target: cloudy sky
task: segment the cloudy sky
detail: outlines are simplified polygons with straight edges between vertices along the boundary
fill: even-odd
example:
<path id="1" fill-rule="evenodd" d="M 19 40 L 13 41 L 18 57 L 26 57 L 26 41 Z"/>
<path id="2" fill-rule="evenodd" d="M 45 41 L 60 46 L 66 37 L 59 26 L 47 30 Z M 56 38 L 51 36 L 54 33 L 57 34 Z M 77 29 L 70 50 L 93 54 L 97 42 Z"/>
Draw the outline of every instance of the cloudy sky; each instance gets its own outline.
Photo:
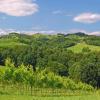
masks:
<path id="1" fill-rule="evenodd" d="M 36 32 L 42 32 L 46 33 L 46 32 L 50 33 L 59 32 L 75 32 L 80 31 L 85 32 L 89 34 L 96 34 L 96 35 L 100 34 L 100 0 L 0 0 L 0 34 L 2 33 L 15 31 L 20 32 L 31 32 L 29 33 Z"/>

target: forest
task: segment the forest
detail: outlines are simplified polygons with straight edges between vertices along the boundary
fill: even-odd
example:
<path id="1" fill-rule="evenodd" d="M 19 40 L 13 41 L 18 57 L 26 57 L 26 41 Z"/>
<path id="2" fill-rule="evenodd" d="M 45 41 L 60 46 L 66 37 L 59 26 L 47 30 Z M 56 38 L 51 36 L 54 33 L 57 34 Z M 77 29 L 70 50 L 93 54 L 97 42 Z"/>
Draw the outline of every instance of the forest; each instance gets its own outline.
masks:
<path id="1" fill-rule="evenodd" d="M 59 33 L 54 35 L 39 34 L 39 33 L 33 35 L 29 35 L 16 33 L 9 33 L 8 35 L 4 35 L 0 37 L 0 83 L 2 87 L 2 89 L 8 89 L 12 86 L 16 88 L 16 87 L 20 87 L 22 88 L 18 90 L 30 90 L 31 94 L 33 93 L 33 89 L 36 88 L 42 88 L 61 89 L 70 90 L 75 91 L 73 90 L 84 91 L 90 91 L 99 90 L 100 88 L 100 36 L 86 35 L 85 33 L 77 32 L 79 33 L 69 34 L 63 34 Z"/>

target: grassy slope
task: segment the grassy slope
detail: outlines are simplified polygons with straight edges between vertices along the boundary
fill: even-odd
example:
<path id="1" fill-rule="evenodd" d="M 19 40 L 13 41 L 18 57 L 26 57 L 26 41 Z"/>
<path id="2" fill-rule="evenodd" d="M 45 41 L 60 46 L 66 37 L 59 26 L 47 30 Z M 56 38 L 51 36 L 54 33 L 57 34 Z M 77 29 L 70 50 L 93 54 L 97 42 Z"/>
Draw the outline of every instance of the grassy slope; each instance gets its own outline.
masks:
<path id="1" fill-rule="evenodd" d="M 2 48 L 6 47 L 10 47 L 18 45 L 25 45 L 27 44 L 19 43 L 19 42 L 12 39 L 0 39 L 0 47 Z"/>
<path id="2" fill-rule="evenodd" d="M 70 47 L 67 49 L 71 50 L 76 53 L 81 52 L 84 47 L 87 47 L 93 51 L 100 51 L 100 46 L 89 45 L 85 43 L 78 43 L 77 45 Z"/>

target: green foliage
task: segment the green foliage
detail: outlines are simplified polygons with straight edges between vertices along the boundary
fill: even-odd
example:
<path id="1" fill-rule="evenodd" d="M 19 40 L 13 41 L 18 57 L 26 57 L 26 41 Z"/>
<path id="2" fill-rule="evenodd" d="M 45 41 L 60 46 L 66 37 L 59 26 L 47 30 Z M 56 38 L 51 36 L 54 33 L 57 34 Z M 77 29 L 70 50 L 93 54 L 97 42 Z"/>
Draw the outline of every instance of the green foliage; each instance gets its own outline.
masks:
<path id="1" fill-rule="evenodd" d="M 100 52 L 96 53 L 95 52 L 92 52 L 84 54 L 84 56 L 79 60 L 81 61 L 76 62 L 73 66 L 69 68 L 69 73 L 71 78 L 77 81 L 81 80 L 83 82 L 90 84 L 95 87 L 96 85 L 96 87 L 100 87 L 100 55 L 99 57 L 100 53 Z"/>
<path id="2" fill-rule="evenodd" d="M 4 83 L 4 84 L 8 84 L 8 83 L 12 84 L 16 84 L 27 85 L 31 87 L 31 93 L 32 91 L 32 87 L 47 88 L 65 88 L 69 90 L 84 90 L 88 91 L 89 90 L 93 90 L 93 87 L 86 84 L 81 83 L 81 85 L 78 84 L 80 83 L 76 83 L 72 80 L 68 78 L 59 76 L 55 74 L 52 72 L 46 70 L 34 72 L 30 69 L 26 69 L 28 68 L 23 65 L 19 66 L 18 68 L 12 67 L 8 67 L 6 66 L 4 70 L 3 69 L 2 73 L 0 69 L 0 79 L 1 79 L 0 81 Z"/>
<path id="3" fill-rule="evenodd" d="M 100 36 L 91 36 L 89 37 L 89 36 L 83 40 L 88 44 L 98 46 L 100 46 Z"/>
<path id="4" fill-rule="evenodd" d="M 81 82 L 90 84 L 95 87 L 100 87 L 100 57 L 99 59 L 100 53 L 100 47 L 95 45 L 99 45 L 99 39 L 100 37 L 94 36 L 89 36 L 79 32 L 80 33 L 72 34 L 67 34 L 69 35 L 58 33 L 60 34 L 54 35 L 45 35 L 41 34 L 29 35 L 13 33 L 8 34 L 10 35 L 1 36 L 0 39 L 0 65 L 2 66 L 6 66 L 6 68 L 1 71 L 1 76 L 0 80 L 3 80 L 2 77 L 5 79 L 5 82 L 10 80 L 10 76 L 12 80 L 12 82 L 29 85 L 30 85 L 32 89 L 33 84 L 34 86 L 53 87 L 57 87 L 61 88 L 65 86 L 67 88 L 69 87 L 73 89 L 77 87 L 76 83 L 75 84 L 67 79 L 69 77 L 75 81 L 75 82 L 78 82 L 83 81 Z M 42 71 L 44 71 L 45 70 L 49 73 L 41 75 Z M 68 83 L 72 85 L 70 86 L 71 85 L 66 85 Z M 37 71 L 39 71 L 38 75 Z M 62 78 L 65 77 L 66 79 Z"/>
<path id="5" fill-rule="evenodd" d="M 14 64 L 10 58 L 7 58 L 5 61 L 5 66 L 8 67 L 15 67 Z"/>
<path id="6" fill-rule="evenodd" d="M 82 50 L 83 53 L 90 52 L 91 50 L 90 51 L 89 47 L 84 47 Z"/>

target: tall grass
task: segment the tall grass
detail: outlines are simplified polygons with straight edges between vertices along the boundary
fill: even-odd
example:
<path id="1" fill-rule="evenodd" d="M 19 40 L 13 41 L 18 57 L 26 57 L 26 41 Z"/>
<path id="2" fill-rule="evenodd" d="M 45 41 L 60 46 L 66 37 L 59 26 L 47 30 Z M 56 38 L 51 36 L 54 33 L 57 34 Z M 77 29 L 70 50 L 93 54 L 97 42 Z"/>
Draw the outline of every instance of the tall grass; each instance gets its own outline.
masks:
<path id="1" fill-rule="evenodd" d="M 0 84 L 0 95 L 25 95 L 40 96 L 77 96 L 81 95 L 79 96 L 84 95 L 90 95 L 96 92 L 95 90 L 93 91 L 78 90 L 63 89 L 62 87 L 62 89 L 54 88 L 40 88 L 36 87 L 38 88 L 34 87 L 32 88 L 32 92 L 30 91 L 31 89 L 31 87 L 29 86 L 19 84 L 15 85 L 7 84 L 9 85 L 5 84 Z M 99 95 L 99 92 L 98 93 Z"/>

